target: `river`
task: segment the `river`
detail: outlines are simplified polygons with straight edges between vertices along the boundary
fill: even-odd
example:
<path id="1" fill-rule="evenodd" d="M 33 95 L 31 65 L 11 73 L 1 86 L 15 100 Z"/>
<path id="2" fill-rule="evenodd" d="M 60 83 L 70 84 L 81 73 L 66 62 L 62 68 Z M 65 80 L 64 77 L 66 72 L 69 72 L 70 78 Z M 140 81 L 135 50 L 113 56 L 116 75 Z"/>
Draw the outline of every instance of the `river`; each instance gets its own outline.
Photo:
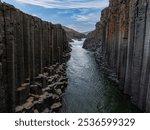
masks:
<path id="1" fill-rule="evenodd" d="M 63 96 L 62 107 L 59 112 L 66 113 L 101 113 L 103 112 L 108 113 L 112 113 L 112 112 L 116 113 L 139 112 L 139 110 L 133 105 L 132 104 L 128 96 L 124 95 L 118 88 L 118 85 L 108 79 L 106 75 L 102 74 L 103 73 L 99 71 L 98 66 L 94 58 L 94 53 L 86 50 L 82 48 L 83 40 L 82 41 L 78 41 L 74 40 L 75 41 L 71 43 L 72 47 L 71 57 L 67 64 L 68 85 Z"/>

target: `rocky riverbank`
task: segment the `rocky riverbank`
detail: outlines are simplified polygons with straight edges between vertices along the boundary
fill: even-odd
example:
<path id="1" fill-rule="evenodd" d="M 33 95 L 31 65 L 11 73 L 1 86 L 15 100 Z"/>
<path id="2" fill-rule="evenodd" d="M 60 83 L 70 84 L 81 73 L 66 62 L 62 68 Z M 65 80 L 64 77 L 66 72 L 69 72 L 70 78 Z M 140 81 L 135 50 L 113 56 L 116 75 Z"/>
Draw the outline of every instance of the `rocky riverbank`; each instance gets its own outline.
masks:
<path id="1" fill-rule="evenodd" d="M 57 64 L 53 65 L 48 68 L 47 67 L 43 69 L 44 73 L 43 74 L 39 74 L 36 78 L 35 76 L 34 82 L 30 83 L 31 82 L 27 81 L 23 84 L 17 90 L 17 94 L 16 98 L 17 102 L 18 103 L 15 111 L 20 113 L 21 112 L 25 112 L 30 113 L 28 112 L 35 113 L 41 112 L 45 113 L 52 112 L 57 112 L 62 105 L 61 103 L 63 92 L 64 94 L 65 89 L 67 86 L 67 80 L 66 67 L 65 63 L 61 64 Z"/>

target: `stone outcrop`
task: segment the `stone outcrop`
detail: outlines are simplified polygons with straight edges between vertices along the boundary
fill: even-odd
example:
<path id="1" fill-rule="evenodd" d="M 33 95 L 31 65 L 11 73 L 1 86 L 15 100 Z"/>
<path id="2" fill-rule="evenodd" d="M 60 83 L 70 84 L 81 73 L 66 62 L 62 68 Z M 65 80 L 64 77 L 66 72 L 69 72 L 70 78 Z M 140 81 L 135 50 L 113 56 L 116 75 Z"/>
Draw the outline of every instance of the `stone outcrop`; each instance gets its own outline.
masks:
<path id="1" fill-rule="evenodd" d="M 100 40 L 99 44 L 96 50 L 96 59 L 103 70 L 111 75 L 111 78 L 119 81 L 120 87 L 125 93 L 130 95 L 132 102 L 136 105 L 141 109 L 145 111 L 150 112 L 150 76 L 149 78 L 150 72 L 150 0 L 110 0 L 109 8 L 103 9 L 101 19 L 99 23 L 99 32 L 98 36 L 97 36 Z"/>
<path id="2" fill-rule="evenodd" d="M 88 33 L 86 37 L 87 37 L 83 44 L 83 48 L 91 51 L 96 51 L 96 50 L 98 47 L 100 43 L 100 40 L 101 42 L 99 35 L 100 37 L 100 34 L 99 21 L 96 25 L 96 29 L 95 30 Z"/>
<path id="3" fill-rule="evenodd" d="M 35 111 L 38 112 L 49 111 L 51 107 L 50 105 L 55 105 L 51 108 L 59 108 L 56 106 L 60 106 L 59 99 L 60 101 L 63 89 L 66 85 L 66 80 L 67 82 L 65 71 L 64 64 L 62 64 L 67 56 L 69 56 L 69 48 L 65 31 L 64 30 L 61 25 L 54 25 L 51 23 L 42 20 L 38 18 L 24 13 L 11 5 L 4 3 L 0 3 L 0 112 L 31 112 Z M 41 102 L 46 102 L 44 107 Z M 57 100 L 54 99 L 57 98 Z"/>
<path id="4" fill-rule="evenodd" d="M 66 87 L 67 87 L 67 83 L 66 70 L 65 71 L 66 65 L 64 64 L 57 64 L 59 63 L 56 64 L 49 67 L 45 67 L 43 70 L 43 74 L 39 74 L 38 76 L 34 78 L 34 82 L 30 83 L 28 81 L 25 83 L 21 84 L 19 88 L 17 88 L 16 93 L 16 105 L 15 112 L 32 113 L 39 113 L 44 112 L 42 113 L 54 112 L 58 112 L 60 107 L 62 106 L 61 104 L 62 96 Z"/>
<path id="5" fill-rule="evenodd" d="M 78 32 L 76 30 L 63 26 L 63 27 L 66 32 L 67 38 L 69 42 L 73 42 L 73 39 L 80 40 L 83 38 L 87 37 L 86 36 L 85 34 Z"/>

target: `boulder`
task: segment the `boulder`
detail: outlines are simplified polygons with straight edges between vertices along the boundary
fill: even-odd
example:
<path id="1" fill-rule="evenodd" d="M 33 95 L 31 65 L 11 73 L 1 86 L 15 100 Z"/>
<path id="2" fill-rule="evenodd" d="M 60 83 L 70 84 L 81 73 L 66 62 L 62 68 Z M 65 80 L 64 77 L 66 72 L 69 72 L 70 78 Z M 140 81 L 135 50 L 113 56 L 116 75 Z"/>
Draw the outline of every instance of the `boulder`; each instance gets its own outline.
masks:
<path id="1" fill-rule="evenodd" d="M 62 106 L 63 105 L 59 102 L 58 102 L 56 103 L 55 103 L 51 106 L 50 107 L 52 111 L 58 111 Z"/>
<path id="2" fill-rule="evenodd" d="M 42 93 L 42 88 L 40 84 L 33 84 L 35 85 L 30 85 L 30 93 L 32 94 L 41 95 Z"/>

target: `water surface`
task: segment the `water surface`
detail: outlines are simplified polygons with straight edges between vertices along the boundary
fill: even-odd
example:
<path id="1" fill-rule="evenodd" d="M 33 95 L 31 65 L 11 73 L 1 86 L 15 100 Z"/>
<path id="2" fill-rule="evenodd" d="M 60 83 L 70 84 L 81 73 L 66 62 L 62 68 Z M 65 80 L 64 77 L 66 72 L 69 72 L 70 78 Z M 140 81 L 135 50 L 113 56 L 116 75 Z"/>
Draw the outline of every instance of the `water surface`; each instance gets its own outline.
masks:
<path id="1" fill-rule="evenodd" d="M 92 52 L 86 51 L 86 50 L 82 48 L 83 41 L 75 41 L 72 43 L 72 48 L 71 57 L 67 64 L 67 74 L 69 79 L 68 82 L 68 86 L 63 97 L 63 106 L 60 111 L 60 112 L 67 113 L 87 113 L 108 112 L 139 112 L 139 111 L 135 106 L 131 104 L 130 99 L 119 90 L 117 84 L 114 83 L 108 79 L 107 80 L 107 76 L 106 76 L 100 72 L 94 58 L 94 53 Z"/>

